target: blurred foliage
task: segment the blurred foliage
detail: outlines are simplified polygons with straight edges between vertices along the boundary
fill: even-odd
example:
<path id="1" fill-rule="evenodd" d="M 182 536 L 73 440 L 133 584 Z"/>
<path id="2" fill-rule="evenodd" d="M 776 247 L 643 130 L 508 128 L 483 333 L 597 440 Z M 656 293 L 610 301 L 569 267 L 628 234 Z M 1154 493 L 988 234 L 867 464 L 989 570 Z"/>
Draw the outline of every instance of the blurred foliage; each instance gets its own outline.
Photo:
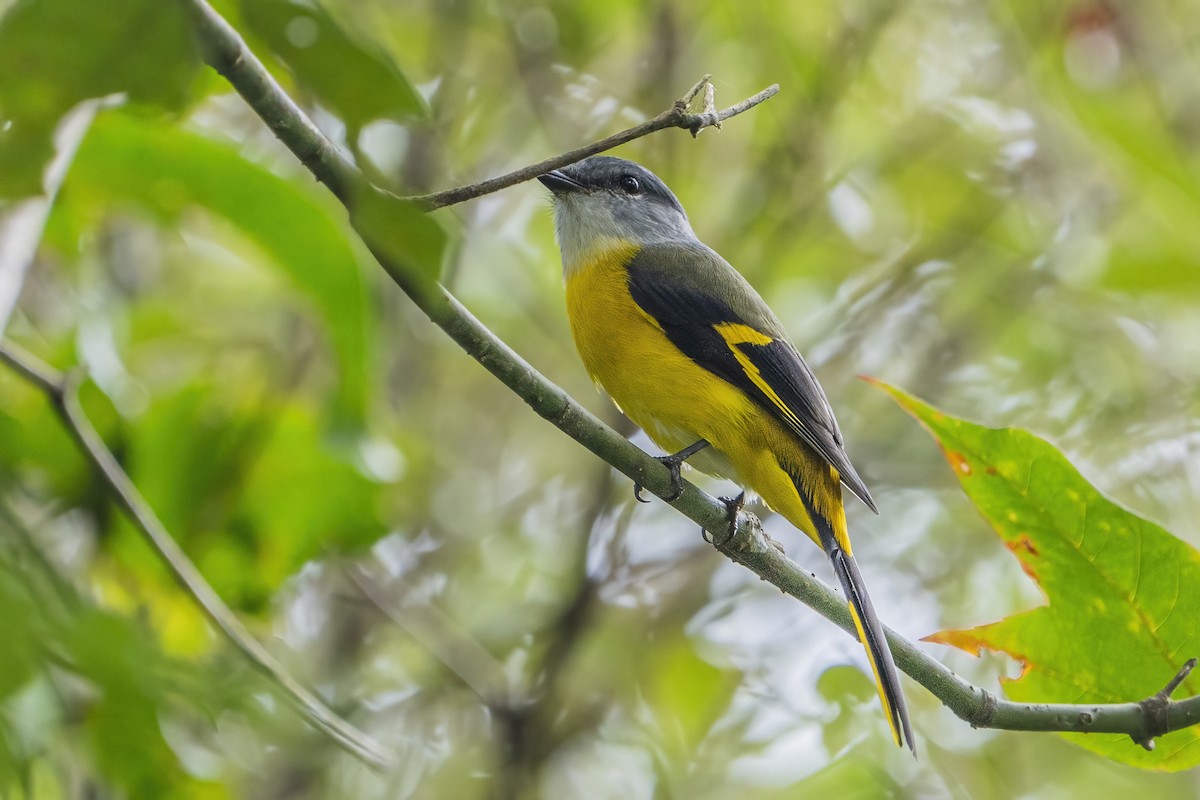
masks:
<path id="1" fill-rule="evenodd" d="M 326 197 L 297 191 L 294 185 L 241 157 L 234 146 L 159 123 L 109 113 L 94 125 L 73 164 L 70 194 L 63 202 L 72 204 L 65 244 L 79 241 L 81 229 L 91 229 L 103 216 L 121 208 L 146 215 L 165 228 L 177 226 L 181 216 L 200 207 L 224 220 L 265 253 L 319 311 L 330 340 L 336 372 L 330 379 L 336 393 L 335 413 L 360 419 L 365 410 L 371 316 L 362 283 L 358 254 Z"/>
<path id="2" fill-rule="evenodd" d="M 0 24 L 0 75 L 0 107 L 3 111 L 4 127 L 0 129 L 0 197 L 36 193 L 40 188 L 40 168 L 52 153 L 51 135 L 60 118 L 80 100 L 122 91 L 130 101 L 178 110 L 190 99 L 189 87 L 200 64 L 180 6 L 145 0 L 112 0 L 103 4 L 80 0 L 20 0 L 7 10 Z"/>
<path id="3" fill-rule="evenodd" d="M 1155 695 L 1200 647 L 1197 617 L 1190 611 L 1200 607 L 1200 552 L 1156 525 L 1108 500 L 1084 479 L 1055 447 L 1023 430 L 986 428 L 951 417 L 899 390 L 884 386 L 900 405 L 931 430 L 968 495 L 1031 577 L 1046 593 L 1048 605 L 970 630 L 942 631 L 925 638 L 978 654 L 981 648 L 1002 651 L 1023 662 L 1020 678 L 1005 682 L 1005 694 L 1024 702 L 1059 702 L 1067 696 L 1083 704 L 1135 702 Z M 1199 732 L 1190 727 L 1157 739 L 1154 751 L 1131 747 L 1127 736 L 1069 735 L 1082 746 L 1134 766 L 1174 770 L 1188 769 L 1200 763 Z M 1181 698 L 1196 694 L 1195 681 L 1184 680 L 1178 692 Z"/>
<path id="4" fill-rule="evenodd" d="M 425 103 L 385 50 L 368 39 L 351 35 L 340 27 L 325 8 L 298 0 L 242 0 L 239 5 L 245 29 L 261 38 L 286 66 L 294 72 L 297 82 L 333 112 L 355 133 L 370 122 L 386 119 L 404 120 L 426 115 Z"/>
<path id="5" fill-rule="evenodd" d="M 917 763 L 891 745 L 854 641 L 710 550 L 691 526 L 660 504 L 635 508 L 628 485 L 537 417 L 448 341 L 371 264 L 341 210 L 215 74 L 200 70 L 175 4 L 135 0 L 0 0 L 0 194 L 36 193 L 56 121 L 80 99 L 122 92 L 124 107 L 99 116 L 68 174 L 6 335 L 59 367 L 86 366 L 85 408 L 151 503 L 211 581 L 293 670 L 348 717 L 400 752 L 401 768 L 377 776 L 316 736 L 223 646 L 107 500 L 41 396 L 3 369 L 0 384 L 0 635 L 0 792 L 13 797 L 620 797 L 967 796 L 971 797 L 1200 796 L 1190 776 L 1131 770 L 1051 735 L 969 730 L 912 682 L 907 688 L 922 755 Z M 820 376 L 882 516 L 850 508 L 857 554 L 886 620 L 914 639 L 943 628 L 968 628 L 1045 604 L 954 484 L 926 436 L 854 375 L 869 372 L 969 418 L 1028 428 L 1053 440 L 1102 491 L 1196 543 L 1200 385 L 1199 83 L 1198 6 L 1161 0 L 774 3 L 418 0 L 228 1 L 217 4 L 322 128 L 388 189 L 415 194 L 500 173 L 645 119 L 710 71 L 722 106 L 779 81 L 780 96 L 696 140 L 671 130 L 620 149 L 655 170 L 680 196 L 699 235 L 739 267 L 771 302 Z M 443 281 L 490 327 L 583 403 L 621 424 L 584 375 L 569 340 L 546 198 L 530 184 L 425 217 L 389 218 L 402 258 L 441 261 Z M 928 644 L 929 651 L 984 688 L 1018 667 Z M 772 517 L 767 530 L 804 564 L 824 564 L 806 539 Z M 383 615 L 344 574 L 361 567 L 378 585 L 391 615 Z M 437 612 L 432 641 L 404 622 Z M 475 673 L 507 692 L 479 696 Z"/>

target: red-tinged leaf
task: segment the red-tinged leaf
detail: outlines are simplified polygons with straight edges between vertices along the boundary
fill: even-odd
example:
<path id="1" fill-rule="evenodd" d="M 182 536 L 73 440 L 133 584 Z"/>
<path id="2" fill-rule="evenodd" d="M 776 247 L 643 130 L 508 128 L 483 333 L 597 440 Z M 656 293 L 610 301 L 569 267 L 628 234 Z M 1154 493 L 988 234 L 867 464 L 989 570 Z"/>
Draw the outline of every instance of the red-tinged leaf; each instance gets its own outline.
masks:
<path id="1" fill-rule="evenodd" d="M 1047 605 L 969 630 L 944 631 L 927 638 L 975 653 L 984 648 L 1009 654 L 1023 663 L 1022 675 L 1003 684 L 1008 697 L 1023 702 L 1116 703 L 1142 700 L 1158 692 L 1190 656 L 1200 655 L 1200 553 L 1168 532 L 1104 496 L 1083 478 L 1056 447 L 1024 430 L 987 428 L 954 418 L 897 389 L 878 384 L 934 435 L 968 496 L 1048 599 Z M 1144 768 L 1180 771 L 1200 764 L 1200 731 L 1191 727 L 1159 738 L 1155 751 L 1147 752 L 1125 736 L 1065 734 L 1070 740 L 1116 761 Z M 1176 698 L 1196 694 L 1200 684 L 1194 677 L 1176 691 Z"/>

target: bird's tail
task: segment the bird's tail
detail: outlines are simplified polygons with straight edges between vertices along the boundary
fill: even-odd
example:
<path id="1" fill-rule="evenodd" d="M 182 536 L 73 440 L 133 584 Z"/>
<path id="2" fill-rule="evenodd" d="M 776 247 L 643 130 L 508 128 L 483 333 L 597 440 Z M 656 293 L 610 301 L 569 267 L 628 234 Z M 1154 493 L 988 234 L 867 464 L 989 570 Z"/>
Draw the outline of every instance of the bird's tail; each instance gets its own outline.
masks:
<path id="1" fill-rule="evenodd" d="M 863 644 L 872 668 L 879 697 L 897 745 L 902 746 L 906 744 L 915 756 L 916 748 L 898 675 L 883 629 L 866 590 L 865 583 L 852 555 L 843 547 L 830 524 L 818 512 L 811 515 L 816 525 L 820 542 L 830 560 L 842 587 L 859 639 Z"/>

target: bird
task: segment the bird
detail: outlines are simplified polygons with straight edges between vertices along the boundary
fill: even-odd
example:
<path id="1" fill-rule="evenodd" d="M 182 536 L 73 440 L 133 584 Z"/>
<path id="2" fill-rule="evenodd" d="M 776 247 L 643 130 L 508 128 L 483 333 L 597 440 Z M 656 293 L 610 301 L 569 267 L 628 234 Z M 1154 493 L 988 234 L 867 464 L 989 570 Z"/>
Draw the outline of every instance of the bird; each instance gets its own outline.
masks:
<path id="1" fill-rule="evenodd" d="M 764 299 L 732 265 L 698 239 L 678 198 L 658 176 L 635 162 L 611 156 L 593 156 L 538 176 L 552 196 L 555 237 L 561 254 L 569 326 L 583 364 L 597 386 L 668 455 L 659 459 L 671 469 L 674 500 L 682 490 L 681 464 L 731 480 L 750 491 L 824 550 L 842 587 L 859 640 L 864 646 L 894 741 L 917 752 L 898 675 L 884 632 L 852 553 L 843 503 L 842 486 L 877 514 L 876 505 L 845 451 L 843 438 L 824 391 Z M 729 503 L 733 521 L 746 494 Z"/>

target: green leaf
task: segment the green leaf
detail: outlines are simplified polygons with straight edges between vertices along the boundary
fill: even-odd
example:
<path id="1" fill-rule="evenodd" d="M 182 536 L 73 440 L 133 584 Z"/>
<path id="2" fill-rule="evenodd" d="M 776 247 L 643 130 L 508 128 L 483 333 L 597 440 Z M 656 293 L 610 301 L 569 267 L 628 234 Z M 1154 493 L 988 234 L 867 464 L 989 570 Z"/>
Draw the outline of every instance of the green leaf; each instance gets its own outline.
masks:
<path id="1" fill-rule="evenodd" d="M 982 648 L 1003 652 L 1025 663 L 1021 677 L 1004 683 L 1006 695 L 1020 702 L 1115 703 L 1143 700 L 1159 691 L 1190 656 L 1200 655 L 1200 553 L 1168 532 L 1103 496 L 1049 443 L 1024 430 L 986 428 L 950 416 L 897 389 L 878 384 L 934 435 L 965 491 L 1027 573 L 1044 591 L 1049 604 L 979 628 L 941 632 L 927 638 L 977 653 Z M 1160 770 L 1184 770 L 1200 764 L 1200 731 L 1190 727 L 1157 739 L 1155 751 L 1147 752 L 1125 736 L 1064 734 L 1070 741 L 1124 764 Z M 1177 696 L 1194 695 L 1200 687 L 1193 677 L 1178 690 Z"/>
<path id="2" fill-rule="evenodd" d="M 187 209 L 199 206 L 228 220 L 264 250 L 304 293 L 323 318 L 339 363 L 336 409 L 339 419 L 360 419 L 365 409 L 368 375 L 367 370 L 368 314 L 359 255 L 350 243 L 346 225 L 335 217 L 334 205 L 315 196 L 318 189 L 286 180 L 243 158 L 235 147 L 174 127 L 111 112 L 100 116 L 78 154 L 66 187 L 71 202 L 84 202 L 103 212 L 118 203 L 135 202 L 173 225 Z"/>
<path id="3" fill-rule="evenodd" d="M 375 43 L 346 31 L 320 4 L 298 0 L 240 0 L 241 13 L 246 28 L 265 41 L 273 53 L 286 64 L 299 84 L 340 117 L 353 131 L 374 120 L 425 117 L 428 113 L 423 99 L 384 50 Z"/>
<path id="4" fill-rule="evenodd" d="M 0 123 L 0 151 L 0 196 L 40 193 L 42 168 L 52 153 L 50 137 L 59 119 L 81 100 L 123 92 L 133 101 L 177 110 L 187 102 L 200 62 L 180 4 L 155 0 L 21 0 L 0 19 Z"/>
<path id="5" fill-rule="evenodd" d="M 88 710 L 87 726 L 93 741 L 94 751 L 103 770 L 140 796 L 161 796 L 177 778 L 178 766 L 159 729 L 154 693 L 161 688 L 162 678 L 155 670 L 162 658 L 131 632 L 123 620 L 94 611 L 74 631 L 73 652 L 78 659 L 80 668 L 101 690 L 98 699 Z"/>

